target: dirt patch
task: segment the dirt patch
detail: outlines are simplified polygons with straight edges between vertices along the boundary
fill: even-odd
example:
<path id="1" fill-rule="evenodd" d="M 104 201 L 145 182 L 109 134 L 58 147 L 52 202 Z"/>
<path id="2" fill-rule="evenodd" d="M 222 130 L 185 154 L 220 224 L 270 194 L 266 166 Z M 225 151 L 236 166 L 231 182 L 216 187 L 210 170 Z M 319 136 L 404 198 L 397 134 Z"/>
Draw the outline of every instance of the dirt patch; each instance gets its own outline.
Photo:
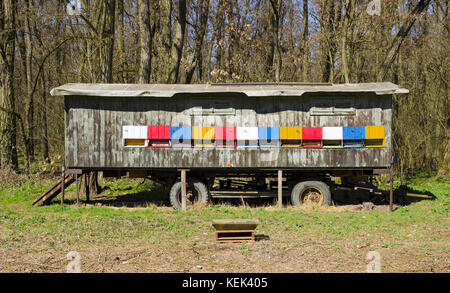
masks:
<path id="1" fill-rule="evenodd" d="M 147 244 L 139 242 L 132 242 L 124 246 L 115 246 L 110 243 L 104 245 L 89 247 L 66 247 L 62 245 L 52 248 L 44 247 L 38 251 L 31 251 L 24 248 L 18 249 L 2 249 L 0 267 L 1 272 L 65 272 L 69 261 L 67 257 L 68 250 L 75 250 L 81 255 L 81 268 L 83 272 L 365 272 L 368 262 L 366 258 L 369 251 L 377 251 L 381 256 L 382 272 L 449 272 L 449 263 L 438 249 L 432 249 L 425 253 L 417 249 L 418 247 L 404 242 L 393 248 L 384 248 L 375 236 L 359 237 L 350 242 L 346 241 L 338 242 L 339 248 L 330 245 L 328 237 L 314 238 L 289 238 L 284 235 L 271 235 L 270 240 L 247 243 L 215 244 L 211 235 L 200 234 L 181 243 L 168 242 L 156 243 L 150 239 Z M 281 236 L 284 240 L 280 241 Z"/>

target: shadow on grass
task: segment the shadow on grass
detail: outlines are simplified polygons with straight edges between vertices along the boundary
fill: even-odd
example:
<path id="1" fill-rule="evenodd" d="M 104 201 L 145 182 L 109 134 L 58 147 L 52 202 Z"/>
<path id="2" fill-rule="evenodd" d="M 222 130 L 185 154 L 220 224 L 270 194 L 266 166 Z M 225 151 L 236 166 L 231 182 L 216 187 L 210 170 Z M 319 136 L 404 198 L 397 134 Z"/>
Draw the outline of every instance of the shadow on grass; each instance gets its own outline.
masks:
<path id="1" fill-rule="evenodd" d="M 383 190 L 382 194 L 373 194 L 367 191 L 343 190 L 333 190 L 332 193 L 334 202 L 339 205 L 343 204 L 356 205 L 361 204 L 364 202 L 370 202 L 376 205 L 389 205 L 389 190 Z M 425 200 L 435 200 L 436 196 L 432 192 L 428 191 L 419 191 L 409 187 L 403 185 L 393 190 L 393 203 L 399 205 L 405 206 L 417 202 Z"/>
<path id="2" fill-rule="evenodd" d="M 169 199 L 167 194 L 165 194 L 163 189 L 157 189 L 145 191 L 114 196 L 104 195 L 100 194 L 92 197 L 88 204 L 107 206 L 122 207 L 146 207 L 150 205 L 154 205 L 160 207 L 165 206 L 169 207 L 170 205 Z"/>
<path id="3" fill-rule="evenodd" d="M 118 195 L 109 195 L 105 193 L 109 188 L 104 189 L 102 194 L 92 196 L 88 204 L 100 206 L 127 207 L 147 207 L 153 205 L 159 207 L 171 207 L 167 190 L 160 187 L 154 187 L 150 190 Z M 342 190 L 332 189 L 333 204 L 338 205 L 360 205 L 365 202 L 370 202 L 376 205 L 389 205 L 389 191 L 384 190 L 382 195 L 375 195 L 366 191 Z M 401 186 L 394 190 L 394 204 L 405 206 L 424 200 L 435 200 L 436 196 L 432 192 L 426 191 L 419 191 L 406 186 Z M 237 197 L 234 199 L 212 199 L 212 203 L 225 203 L 232 206 L 250 207 L 273 206 L 277 205 L 276 198 L 244 199 Z M 64 204 L 76 204 L 76 199 L 65 197 Z M 60 204 L 60 199 L 55 199 L 49 204 Z M 283 202 L 290 204 L 290 198 L 283 197 Z M 85 203 L 84 196 L 80 196 L 82 204 Z"/>
<path id="4" fill-rule="evenodd" d="M 149 190 L 125 194 L 114 195 L 110 195 L 105 192 L 109 190 L 109 187 L 104 187 L 99 195 L 91 195 L 89 201 L 86 200 L 86 196 L 80 192 L 80 205 L 87 205 L 107 206 L 120 207 L 147 207 L 151 205 L 163 207 L 164 206 L 170 207 L 170 204 L 168 196 L 163 188 L 155 187 Z M 66 194 L 64 201 L 64 203 L 69 205 L 76 204 L 75 194 Z M 60 204 L 60 196 L 59 196 L 46 205 L 55 205 Z M 126 188 L 121 191 L 131 190 L 131 188 Z"/>
<path id="5" fill-rule="evenodd" d="M 270 237 L 267 235 L 262 234 L 259 234 L 255 235 L 255 241 L 259 241 L 270 240 Z"/>

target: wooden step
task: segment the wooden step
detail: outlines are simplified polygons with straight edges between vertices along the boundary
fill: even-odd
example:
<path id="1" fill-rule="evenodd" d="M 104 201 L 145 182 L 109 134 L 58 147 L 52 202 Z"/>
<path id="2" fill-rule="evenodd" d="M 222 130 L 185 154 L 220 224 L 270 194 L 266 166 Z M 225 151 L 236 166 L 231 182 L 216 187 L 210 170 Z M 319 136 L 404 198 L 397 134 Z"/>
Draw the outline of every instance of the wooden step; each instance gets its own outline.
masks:
<path id="1" fill-rule="evenodd" d="M 216 243 L 236 242 L 251 241 L 255 241 L 255 229 L 259 223 L 259 221 L 254 219 L 222 219 L 220 220 L 213 220 L 212 223 L 213 227 L 216 229 L 215 233 L 215 237 Z"/>
<path id="2" fill-rule="evenodd" d="M 61 181 L 60 179 L 57 183 L 52 186 L 46 191 L 44 192 L 35 199 L 31 204 L 31 205 L 35 206 L 39 206 L 45 204 L 49 202 L 61 192 Z M 64 188 L 66 188 L 76 181 L 74 175 L 70 174 L 65 176 L 64 181 Z"/>

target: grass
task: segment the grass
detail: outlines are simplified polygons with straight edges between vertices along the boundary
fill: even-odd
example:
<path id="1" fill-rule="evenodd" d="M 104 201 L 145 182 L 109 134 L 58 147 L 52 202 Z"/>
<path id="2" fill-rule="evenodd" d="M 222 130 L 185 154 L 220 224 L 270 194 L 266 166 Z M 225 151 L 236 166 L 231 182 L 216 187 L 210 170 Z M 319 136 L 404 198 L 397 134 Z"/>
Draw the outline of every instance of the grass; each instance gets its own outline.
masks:
<path id="1" fill-rule="evenodd" d="M 258 233 L 270 236 L 270 240 L 262 244 L 237 246 L 236 251 L 228 251 L 231 256 L 254 258 L 255 268 L 264 268 L 264 260 L 258 254 L 268 248 L 274 259 L 283 258 L 283 251 L 299 251 L 300 256 L 306 253 L 308 261 L 316 262 L 311 271 L 327 271 L 335 269 L 353 270 L 352 262 L 348 261 L 335 267 L 322 263 L 327 257 L 318 255 L 316 251 L 326 250 L 329 258 L 341 261 L 343 257 L 365 261 L 360 249 L 376 249 L 383 250 L 400 263 L 403 271 L 427 271 L 428 267 L 417 267 L 414 258 L 426 258 L 435 271 L 448 271 L 449 226 L 450 184 L 439 178 L 416 177 L 407 186 L 417 192 L 435 195 L 433 200 L 421 199 L 399 207 L 392 213 L 381 210 L 358 212 L 333 207 L 316 209 L 308 209 L 288 206 L 281 211 L 270 205 L 243 208 L 227 204 L 217 204 L 182 212 L 160 204 L 164 198 L 161 189 L 141 180 L 119 180 L 101 182 L 105 188 L 102 197 L 131 200 L 135 197 L 148 201 L 145 206 L 136 208 L 91 205 L 83 206 L 53 204 L 41 207 L 33 207 L 28 205 L 40 192 L 49 187 L 52 181 L 27 181 L 19 186 L 7 186 L 0 190 L 0 256 L 7 255 L 18 263 L 26 255 L 41 255 L 43 251 L 49 254 L 67 251 L 74 248 L 85 252 L 95 265 L 95 258 L 91 251 L 113 250 L 124 254 L 135 246 L 156 247 L 155 251 L 139 257 L 148 259 L 173 258 L 173 263 L 163 265 L 162 270 L 178 269 L 184 264 L 196 261 L 199 257 L 208 264 L 212 271 L 219 271 L 226 261 L 210 260 L 211 255 L 222 254 L 221 250 L 194 253 L 185 260 L 176 252 L 182 249 L 189 251 L 193 245 L 203 246 L 211 251 L 213 229 L 210 223 L 213 219 L 232 218 L 259 218 Z M 3 262 L 0 257 L 0 270 L 25 271 L 30 267 Z M 239 261 L 227 265 L 229 271 L 246 271 Z M 72 203 L 75 186 L 67 188 L 67 203 Z M 292 261 L 299 261 L 294 257 L 286 260 L 286 267 L 279 267 L 278 271 L 286 271 Z M 385 270 L 399 269 L 397 264 L 384 264 Z M 140 262 L 138 266 L 148 270 L 148 263 Z M 301 269 L 292 264 L 292 272 Z"/>

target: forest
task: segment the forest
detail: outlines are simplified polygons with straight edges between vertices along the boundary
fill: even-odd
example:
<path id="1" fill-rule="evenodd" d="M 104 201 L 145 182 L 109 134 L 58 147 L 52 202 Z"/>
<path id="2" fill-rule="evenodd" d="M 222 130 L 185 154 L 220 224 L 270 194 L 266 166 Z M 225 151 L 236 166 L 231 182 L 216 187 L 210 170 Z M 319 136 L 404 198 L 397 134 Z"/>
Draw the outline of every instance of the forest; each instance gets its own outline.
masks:
<path id="1" fill-rule="evenodd" d="M 450 71 L 449 1 L 415 0 L 228 0 L 102 0 L 92 1 L 0 0 L 0 141 L 1 169 L 25 174 L 33 171 L 30 166 L 38 162 L 51 162 L 64 156 L 64 111 L 62 98 L 49 95 L 51 89 L 66 83 L 186 83 L 299 82 L 358 83 L 389 81 L 409 89 L 410 94 L 394 97 L 393 149 L 396 160 L 396 173 L 403 180 L 418 171 L 435 172 L 445 177 L 450 173 L 449 143 L 450 139 L 449 83 Z"/>

